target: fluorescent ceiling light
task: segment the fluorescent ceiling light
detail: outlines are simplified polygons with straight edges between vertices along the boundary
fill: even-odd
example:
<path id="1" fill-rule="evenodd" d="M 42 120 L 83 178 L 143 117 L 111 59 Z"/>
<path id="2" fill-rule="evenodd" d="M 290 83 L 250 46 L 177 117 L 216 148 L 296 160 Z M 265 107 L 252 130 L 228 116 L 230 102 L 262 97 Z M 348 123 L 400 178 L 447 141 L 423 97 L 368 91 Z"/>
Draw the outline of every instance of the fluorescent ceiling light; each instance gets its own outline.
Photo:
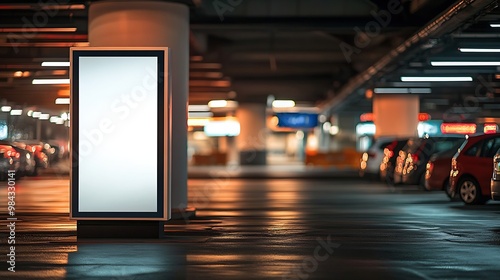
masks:
<path id="1" fill-rule="evenodd" d="M 15 109 L 10 111 L 10 115 L 17 116 L 22 115 L 22 110 L 20 109 Z"/>
<path id="2" fill-rule="evenodd" d="M 500 23 L 494 23 L 490 24 L 490 27 L 496 28 L 500 28 Z"/>
<path id="3" fill-rule="evenodd" d="M 376 88 L 375 87 L 374 92 L 378 94 L 413 94 L 411 93 L 418 94 L 422 94 L 431 93 L 431 88 Z"/>
<path id="4" fill-rule="evenodd" d="M 58 119 L 58 121 L 57 119 L 55 123 L 58 124 L 64 124 L 65 122 L 66 121 L 61 118 Z"/>
<path id="5" fill-rule="evenodd" d="M 213 113 L 211 112 L 189 112 L 188 115 L 189 118 L 209 118 L 213 116 Z"/>
<path id="6" fill-rule="evenodd" d="M 68 120 L 68 113 L 65 112 L 61 114 L 61 119 L 65 121 Z"/>
<path id="7" fill-rule="evenodd" d="M 193 112 L 203 112 L 210 111 L 210 107 L 207 105 L 189 105 L 188 107 L 188 111 Z"/>
<path id="8" fill-rule="evenodd" d="M 33 112 L 32 115 L 33 118 L 39 118 L 41 114 L 41 112 L 40 112 L 36 111 L 38 112 Z"/>
<path id="9" fill-rule="evenodd" d="M 236 108 L 238 105 L 239 104 L 235 101 L 229 100 L 213 100 L 207 103 L 210 108 Z"/>
<path id="10" fill-rule="evenodd" d="M 500 48 L 459 48 L 459 51 L 462 52 L 483 53 L 493 53 L 500 52 Z"/>
<path id="11" fill-rule="evenodd" d="M 10 107 L 12 106 L 2 106 L 0 109 L 2 112 L 10 112 L 12 108 Z"/>
<path id="12" fill-rule="evenodd" d="M 277 108 L 288 108 L 295 107 L 295 102 L 292 100 L 274 100 L 272 103 L 272 107 Z"/>
<path id="13" fill-rule="evenodd" d="M 48 120 L 50 118 L 50 114 L 40 114 L 39 119 L 42 120 Z"/>
<path id="14" fill-rule="evenodd" d="M 498 61 L 431 61 L 431 65 L 434 66 L 500 66 L 500 62 Z"/>
<path id="15" fill-rule="evenodd" d="M 219 72 L 196 72 L 190 71 L 189 76 L 193 78 L 205 78 L 220 79 L 224 77 L 223 73 Z"/>
<path id="16" fill-rule="evenodd" d="M 48 67 L 68 67 L 70 66 L 70 62 L 43 62 L 42 61 L 41 66 Z"/>
<path id="17" fill-rule="evenodd" d="M 53 116 L 51 117 L 50 117 L 49 121 L 52 123 L 54 123 L 59 119 L 61 118 L 57 116 Z"/>
<path id="18" fill-rule="evenodd" d="M 213 100 L 209 102 L 208 105 L 211 108 L 221 108 L 226 107 L 228 102 L 226 101 L 228 100 Z"/>
<path id="19" fill-rule="evenodd" d="M 55 104 L 60 105 L 66 105 L 70 104 L 70 98 L 56 98 L 55 103 Z"/>
<path id="20" fill-rule="evenodd" d="M 450 82 L 465 81 L 473 81 L 472 77 L 466 77 L 468 76 L 460 77 L 409 77 L 403 76 L 405 77 L 401 77 L 401 81 L 406 82 L 447 82 L 452 81 Z"/>
<path id="21" fill-rule="evenodd" d="M 226 119 L 228 120 L 210 121 L 204 126 L 204 131 L 206 135 L 211 137 L 224 136 L 238 136 L 240 133 L 240 125 L 238 121 L 233 119 Z"/>
<path id="22" fill-rule="evenodd" d="M 70 79 L 33 79 L 32 84 L 70 84 Z"/>
<path id="23" fill-rule="evenodd" d="M 208 118 L 188 118 L 188 126 L 192 126 L 190 127 L 197 126 L 203 126 L 211 120 Z"/>

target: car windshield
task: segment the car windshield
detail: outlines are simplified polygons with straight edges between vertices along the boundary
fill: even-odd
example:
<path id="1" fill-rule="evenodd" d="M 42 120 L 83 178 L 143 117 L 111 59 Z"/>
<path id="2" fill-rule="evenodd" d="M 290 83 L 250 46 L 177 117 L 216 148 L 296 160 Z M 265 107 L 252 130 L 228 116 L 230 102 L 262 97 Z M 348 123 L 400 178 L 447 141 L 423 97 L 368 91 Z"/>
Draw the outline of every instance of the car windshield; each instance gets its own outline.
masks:
<path id="1" fill-rule="evenodd" d="M 452 149 L 456 151 L 462 144 L 465 139 L 461 139 L 459 138 L 457 139 L 451 138 L 449 139 L 436 141 L 435 144 L 435 152 L 440 152 L 452 150 Z"/>
<path id="2" fill-rule="evenodd" d="M 443 150 L 439 151 L 435 154 L 436 157 L 449 158 L 454 156 L 463 144 L 464 140 L 463 138 L 461 141 L 458 141 L 453 144 L 450 149 L 445 149 L 445 145 L 443 145 L 439 148 L 443 148 Z"/>

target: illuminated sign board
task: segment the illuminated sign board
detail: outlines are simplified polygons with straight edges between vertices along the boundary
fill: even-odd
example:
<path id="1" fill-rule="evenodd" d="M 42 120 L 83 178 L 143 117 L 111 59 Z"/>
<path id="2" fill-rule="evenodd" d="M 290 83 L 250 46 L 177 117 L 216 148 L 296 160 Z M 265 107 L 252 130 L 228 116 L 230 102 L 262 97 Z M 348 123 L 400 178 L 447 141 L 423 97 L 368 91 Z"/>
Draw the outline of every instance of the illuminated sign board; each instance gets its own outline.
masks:
<path id="1" fill-rule="evenodd" d="M 204 127 L 204 132 L 207 136 L 211 137 L 230 136 L 238 136 L 240 133 L 240 123 L 236 119 L 232 119 L 228 118 L 223 120 L 212 120 L 208 121 Z"/>
<path id="2" fill-rule="evenodd" d="M 429 120 L 427 121 L 422 121 L 418 123 L 417 128 L 418 135 L 419 137 L 430 136 L 435 136 L 442 135 L 442 133 L 440 129 L 442 122 L 441 120 Z"/>
<path id="3" fill-rule="evenodd" d="M 363 122 L 367 122 L 374 121 L 374 114 L 372 113 L 364 113 L 360 115 L 360 121 Z M 431 119 L 431 118 L 430 114 L 426 113 L 419 113 L 418 116 L 418 120 L 421 121 L 427 121 Z"/>
<path id="4" fill-rule="evenodd" d="M 169 89 L 168 48 L 71 48 L 70 56 L 71 64 L 71 99 L 70 103 L 72 159 L 71 166 L 71 196 L 70 217 L 74 219 L 103 220 L 167 220 L 170 216 L 170 143 L 171 98 Z"/>
<path id="5" fill-rule="evenodd" d="M 8 138 L 8 128 L 7 121 L 5 120 L 0 119 L 0 140 L 4 140 Z"/>
<path id="6" fill-rule="evenodd" d="M 359 135 L 374 135 L 376 131 L 376 127 L 374 123 L 360 123 L 356 125 L 356 134 Z"/>
<path id="7" fill-rule="evenodd" d="M 495 123 L 485 123 L 484 125 L 483 132 L 486 134 L 496 133 L 497 131 L 497 124 Z"/>
<path id="8" fill-rule="evenodd" d="M 468 134 L 472 134 L 476 133 L 476 128 L 477 128 L 476 124 L 472 123 L 444 123 L 442 124 L 441 125 L 441 132 L 444 134 L 463 134 L 467 135 Z"/>
<path id="9" fill-rule="evenodd" d="M 278 127 L 293 128 L 315 128 L 318 124 L 318 114 L 310 113 L 275 113 L 278 118 Z"/>

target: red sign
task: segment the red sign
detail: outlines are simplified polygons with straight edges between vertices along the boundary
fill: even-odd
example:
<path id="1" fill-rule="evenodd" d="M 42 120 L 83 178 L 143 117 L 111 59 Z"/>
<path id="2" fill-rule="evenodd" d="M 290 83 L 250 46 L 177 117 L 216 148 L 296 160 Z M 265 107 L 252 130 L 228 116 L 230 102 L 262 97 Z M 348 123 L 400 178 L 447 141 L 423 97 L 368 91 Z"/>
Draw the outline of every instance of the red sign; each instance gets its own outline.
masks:
<path id="1" fill-rule="evenodd" d="M 419 121 L 426 121 L 431 119 L 431 118 L 430 114 L 426 113 L 419 113 L 418 118 Z"/>
<path id="2" fill-rule="evenodd" d="M 363 113 L 360 117 L 360 121 L 363 122 L 373 121 L 374 119 L 373 113 Z"/>
<path id="3" fill-rule="evenodd" d="M 484 130 L 483 130 L 485 134 L 487 134 L 496 133 L 497 131 L 497 124 L 493 123 L 485 123 L 484 126 Z"/>
<path id="4" fill-rule="evenodd" d="M 445 123 L 441 124 L 441 132 L 444 134 L 472 134 L 476 133 L 476 124 L 472 123 Z"/>

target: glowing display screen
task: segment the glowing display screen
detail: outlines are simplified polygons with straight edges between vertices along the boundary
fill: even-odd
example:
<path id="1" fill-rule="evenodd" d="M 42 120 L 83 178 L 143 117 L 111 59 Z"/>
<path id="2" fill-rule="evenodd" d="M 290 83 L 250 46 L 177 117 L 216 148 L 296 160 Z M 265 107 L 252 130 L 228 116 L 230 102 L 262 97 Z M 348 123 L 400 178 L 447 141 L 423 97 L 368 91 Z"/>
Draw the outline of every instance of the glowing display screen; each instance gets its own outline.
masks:
<path id="1" fill-rule="evenodd" d="M 167 70 L 166 57 L 168 53 L 164 50 L 72 50 L 71 110 L 72 150 L 72 203 L 71 212 L 73 218 L 81 218 L 166 219 L 166 198 L 168 194 L 165 168 L 168 149 L 164 116 L 168 105 L 165 101 L 169 100 L 167 95 L 164 74 Z"/>

